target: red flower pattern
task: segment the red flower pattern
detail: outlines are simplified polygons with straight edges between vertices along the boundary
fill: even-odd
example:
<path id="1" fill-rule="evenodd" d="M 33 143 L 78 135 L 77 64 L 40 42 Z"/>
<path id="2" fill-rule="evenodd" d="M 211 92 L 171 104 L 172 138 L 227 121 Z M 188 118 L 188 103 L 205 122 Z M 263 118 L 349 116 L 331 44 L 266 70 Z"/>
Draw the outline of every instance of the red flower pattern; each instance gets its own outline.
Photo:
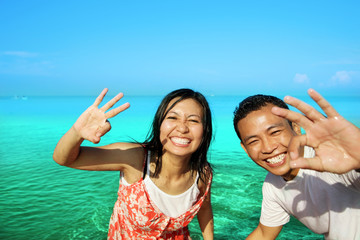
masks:
<path id="1" fill-rule="evenodd" d="M 211 186 L 212 176 L 211 176 L 208 182 L 206 190 L 203 196 L 199 196 L 197 202 L 185 213 L 175 218 L 169 217 L 162 213 L 151 200 L 146 190 L 145 184 L 142 178 L 137 182 L 127 186 L 120 184 L 118 194 L 118 198 L 115 204 L 110 221 L 108 235 L 108 240 L 116 240 L 123 239 L 127 240 L 136 239 L 156 239 L 160 240 L 165 239 L 184 240 L 191 239 L 189 234 L 188 225 L 198 212 Z"/>

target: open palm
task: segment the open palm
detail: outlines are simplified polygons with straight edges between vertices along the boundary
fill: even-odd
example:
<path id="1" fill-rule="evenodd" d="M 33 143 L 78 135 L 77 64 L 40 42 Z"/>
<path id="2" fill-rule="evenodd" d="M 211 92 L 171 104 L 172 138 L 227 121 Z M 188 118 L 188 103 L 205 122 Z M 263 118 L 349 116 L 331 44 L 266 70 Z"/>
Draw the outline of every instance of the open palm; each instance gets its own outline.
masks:
<path id="1" fill-rule="evenodd" d="M 310 88 L 309 94 L 315 102 L 319 105 L 326 115 L 326 117 L 309 105 L 300 100 L 289 96 L 285 97 L 285 102 L 301 111 L 304 115 L 289 110 L 277 108 L 273 108 L 273 113 L 277 115 L 285 118 L 300 125 L 305 130 L 305 134 L 300 136 L 295 136 L 291 141 L 288 148 L 291 159 L 290 166 L 293 168 L 308 168 L 320 171 L 326 171 L 336 173 L 345 173 L 353 169 L 360 169 L 360 129 L 345 119 L 318 93 Z M 299 149 L 306 145 L 315 149 L 315 158 L 304 158 L 299 155 Z"/>
<path id="2" fill-rule="evenodd" d="M 127 103 L 113 109 L 109 110 L 111 108 L 124 96 L 121 92 L 99 109 L 99 106 L 106 94 L 109 89 L 104 89 L 101 93 L 96 99 L 94 103 L 84 112 L 80 116 L 75 123 L 73 127 L 80 137 L 89 141 L 96 143 L 100 142 L 100 138 L 110 130 L 111 126 L 108 119 L 114 117 L 121 112 L 127 109 L 130 105 Z"/>

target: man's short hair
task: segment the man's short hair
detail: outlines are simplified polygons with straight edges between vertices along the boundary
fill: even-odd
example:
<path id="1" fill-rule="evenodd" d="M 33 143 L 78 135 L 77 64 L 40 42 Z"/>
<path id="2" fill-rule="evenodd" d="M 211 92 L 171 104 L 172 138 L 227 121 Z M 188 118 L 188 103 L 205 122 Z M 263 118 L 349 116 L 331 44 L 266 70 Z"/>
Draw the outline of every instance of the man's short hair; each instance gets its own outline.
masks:
<path id="1" fill-rule="evenodd" d="M 244 118 L 249 114 L 254 111 L 256 111 L 269 104 L 271 104 L 281 108 L 289 109 L 289 108 L 286 103 L 282 100 L 274 96 L 268 95 L 258 94 L 256 95 L 250 96 L 241 101 L 237 107 L 235 108 L 233 122 L 234 128 L 240 140 L 241 140 L 241 138 L 237 125 L 240 120 Z M 289 121 L 290 125 L 291 127 L 291 123 Z"/>

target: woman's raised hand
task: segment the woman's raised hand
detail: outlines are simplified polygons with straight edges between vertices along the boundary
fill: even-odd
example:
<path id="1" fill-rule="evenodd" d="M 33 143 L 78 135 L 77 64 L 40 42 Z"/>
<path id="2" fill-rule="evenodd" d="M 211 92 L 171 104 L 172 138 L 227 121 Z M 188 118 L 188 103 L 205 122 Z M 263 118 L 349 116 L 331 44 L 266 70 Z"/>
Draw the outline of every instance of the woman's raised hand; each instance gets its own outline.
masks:
<path id="1" fill-rule="evenodd" d="M 123 93 L 118 94 L 108 102 L 99 109 L 99 106 L 109 89 L 105 88 L 97 98 L 93 104 L 86 111 L 82 113 L 73 126 L 79 137 L 85 139 L 94 143 L 99 143 L 101 137 L 107 133 L 111 128 L 111 126 L 108 120 L 113 117 L 130 107 L 129 103 L 122 104 L 121 106 L 108 110 L 111 108 L 123 97 Z"/>

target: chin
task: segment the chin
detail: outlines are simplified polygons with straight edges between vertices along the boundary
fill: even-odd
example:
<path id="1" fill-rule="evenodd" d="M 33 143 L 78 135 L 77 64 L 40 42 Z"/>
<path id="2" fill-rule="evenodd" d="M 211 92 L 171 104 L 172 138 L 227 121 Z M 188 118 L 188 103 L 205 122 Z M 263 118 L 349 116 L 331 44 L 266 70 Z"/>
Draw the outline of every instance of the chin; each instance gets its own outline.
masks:
<path id="1" fill-rule="evenodd" d="M 289 167 L 283 166 L 282 167 L 277 169 L 272 168 L 268 169 L 270 168 L 266 169 L 273 174 L 279 176 L 284 176 L 290 173 L 291 169 Z"/>

